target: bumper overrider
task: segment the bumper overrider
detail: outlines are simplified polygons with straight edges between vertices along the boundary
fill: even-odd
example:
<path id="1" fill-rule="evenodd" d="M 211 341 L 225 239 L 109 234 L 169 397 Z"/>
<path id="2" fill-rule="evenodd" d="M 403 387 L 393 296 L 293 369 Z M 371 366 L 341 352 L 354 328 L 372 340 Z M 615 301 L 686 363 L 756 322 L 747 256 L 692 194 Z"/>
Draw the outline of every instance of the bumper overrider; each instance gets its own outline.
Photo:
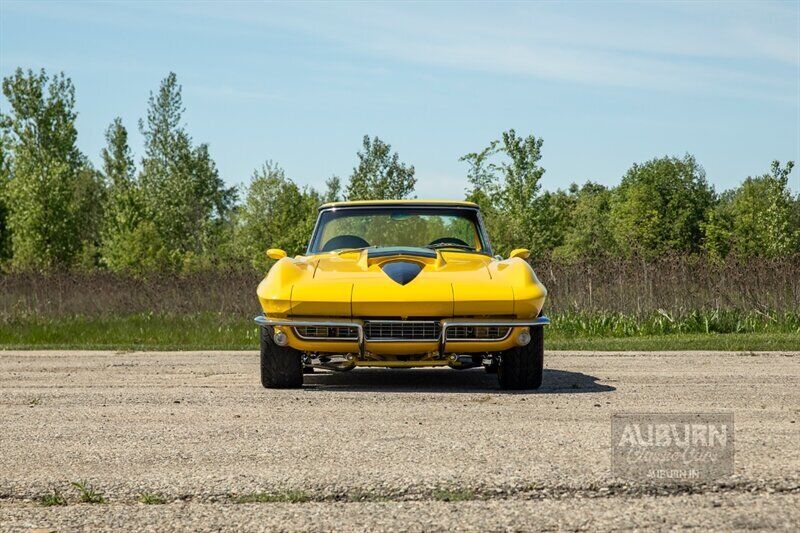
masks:
<path id="1" fill-rule="evenodd" d="M 407 343 L 436 342 L 438 346 L 438 352 L 441 357 L 448 352 L 448 342 L 455 343 L 462 343 L 465 339 L 448 339 L 448 332 L 455 328 L 478 328 L 483 327 L 508 328 L 509 334 L 516 328 L 538 327 L 550 324 L 550 319 L 544 316 L 527 319 L 500 318 L 496 319 L 478 318 L 449 318 L 438 320 L 438 332 L 435 338 L 425 340 L 397 338 L 375 340 L 366 338 L 365 327 L 369 321 L 356 319 L 321 318 L 301 317 L 294 318 L 284 317 L 279 318 L 260 315 L 254 318 L 257 325 L 264 327 L 313 328 L 349 328 L 355 331 L 355 336 L 352 340 L 357 342 L 360 359 L 364 359 L 367 351 L 367 343 L 378 342 Z M 530 341 L 530 336 L 525 330 L 516 334 L 521 337 L 520 345 Z M 491 339 L 482 339 L 483 342 L 492 342 Z M 522 336 L 528 334 L 526 342 Z M 285 333 L 283 339 L 285 344 Z"/>

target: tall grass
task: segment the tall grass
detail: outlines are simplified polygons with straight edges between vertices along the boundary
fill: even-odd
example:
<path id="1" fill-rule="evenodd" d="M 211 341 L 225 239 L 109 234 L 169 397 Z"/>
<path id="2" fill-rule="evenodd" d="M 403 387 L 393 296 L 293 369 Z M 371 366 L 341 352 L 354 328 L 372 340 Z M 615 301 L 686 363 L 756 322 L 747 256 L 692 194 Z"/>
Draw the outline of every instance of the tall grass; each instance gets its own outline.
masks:
<path id="1" fill-rule="evenodd" d="M 679 334 L 730 334 L 753 333 L 796 333 L 798 337 L 798 347 L 800 347 L 800 312 L 767 313 L 754 311 L 720 310 L 693 311 L 680 315 L 673 315 L 663 310 L 643 316 L 603 311 L 591 313 L 579 313 L 573 312 L 557 313 L 552 316 L 552 331 L 563 337 L 619 337 L 652 336 Z"/>
<path id="2" fill-rule="evenodd" d="M 728 258 L 722 263 L 703 256 L 674 255 L 651 260 L 611 258 L 570 263 L 555 261 L 546 261 L 533 265 L 539 277 L 549 290 L 547 307 L 552 311 L 585 313 L 606 312 L 643 316 L 664 311 L 674 318 L 698 310 L 728 310 L 769 312 L 800 311 L 800 255 L 779 259 L 754 258 L 747 260 Z"/>
<path id="3" fill-rule="evenodd" d="M 800 350 L 800 313 L 769 314 L 707 311 L 691 313 L 680 319 L 657 314 L 639 317 L 616 313 L 556 313 L 551 315 L 552 323 L 546 330 L 548 349 L 581 347 L 597 349 L 641 349 L 644 345 L 658 349 L 679 349 L 674 341 L 662 342 L 656 339 L 696 337 L 680 346 L 701 349 L 783 349 Z M 256 349 L 259 341 L 258 330 L 249 315 L 205 313 L 159 315 L 147 313 L 121 316 L 72 316 L 54 317 L 27 315 L 0 321 L 0 347 L 30 348 L 179 349 Z M 626 343 L 632 339 L 642 339 L 638 344 Z M 603 343 L 586 344 L 586 339 Z"/>
<path id="4" fill-rule="evenodd" d="M 763 313 L 800 312 L 800 255 L 779 260 L 755 259 L 744 261 L 732 259 L 719 263 L 703 257 L 678 255 L 650 261 L 614 258 L 577 262 L 544 261 L 533 265 L 539 277 L 549 290 L 546 313 L 596 314 L 599 318 L 615 313 L 638 317 L 663 314 L 674 320 L 698 312 L 715 311 L 723 314 L 728 311 Z M 15 273 L 0 275 L 0 320 L 27 315 L 41 315 L 53 317 L 80 315 L 84 316 L 127 315 L 143 313 L 166 314 L 216 313 L 249 316 L 259 311 L 254 289 L 265 273 L 243 268 L 187 274 L 156 273 L 142 279 L 103 271 L 49 274 Z"/>
<path id="5" fill-rule="evenodd" d="M 718 263 L 696 257 L 678 256 L 650 262 L 614 259 L 572 263 L 549 261 L 533 265 L 549 292 L 545 312 L 553 321 L 548 330 L 549 346 L 624 349 L 644 344 L 629 344 L 626 339 L 695 336 L 686 346 L 704 348 L 719 346 L 728 349 L 800 349 L 800 256 L 778 261 L 759 259 Z M 253 348 L 259 341 L 252 317 L 260 311 L 254 290 L 264 274 L 248 268 L 180 275 L 164 273 L 138 278 L 105 272 L 38 274 L 13 273 L 0 276 L 0 346 L 159 348 Z M 728 340 L 711 342 L 699 336 L 719 339 L 727 334 Z M 587 340 L 606 339 L 605 344 L 586 344 Z M 654 340 L 653 346 L 678 346 Z"/>

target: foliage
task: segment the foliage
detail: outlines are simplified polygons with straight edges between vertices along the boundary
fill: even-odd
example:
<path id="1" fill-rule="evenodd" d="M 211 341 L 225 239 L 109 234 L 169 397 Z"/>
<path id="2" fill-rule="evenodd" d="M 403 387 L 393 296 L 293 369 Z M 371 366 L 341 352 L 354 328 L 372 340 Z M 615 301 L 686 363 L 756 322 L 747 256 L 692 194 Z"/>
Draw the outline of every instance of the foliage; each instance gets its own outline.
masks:
<path id="1" fill-rule="evenodd" d="M 75 92 L 71 81 L 61 73 L 51 78 L 42 70 L 38 73 L 17 69 L 14 74 L 3 80 L 3 92 L 10 105 L 10 113 L 1 115 L 0 122 L 3 132 L 3 186 L 8 225 L 11 229 L 11 244 L 14 266 L 21 269 L 48 269 L 71 266 L 77 262 L 85 248 L 95 245 L 96 224 L 100 216 L 102 190 L 98 177 L 76 145 L 77 133 L 75 126 Z"/>
<path id="2" fill-rule="evenodd" d="M 238 214 L 236 241 L 245 258 L 255 267 L 264 270 L 270 263 L 265 254 L 267 248 L 283 248 L 290 256 L 303 253 L 314 224 L 320 199 L 315 190 L 301 189 L 292 181 L 286 177 L 283 168 L 269 160 L 253 176 L 247 191 L 244 204 Z"/>
<path id="3" fill-rule="evenodd" d="M 100 504 L 107 503 L 106 499 L 103 494 L 99 492 L 91 485 L 86 481 L 81 480 L 70 484 L 79 492 L 79 500 L 81 503 Z"/>
<path id="4" fill-rule="evenodd" d="M 233 498 L 234 502 L 239 504 L 258 503 L 303 503 L 311 500 L 311 496 L 303 490 L 286 490 L 275 492 L 258 492 L 240 495 Z"/>
<path id="5" fill-rule="evenodd" d="M 372 138 L 364 135 L 362 150 L 357 153 L 358 163 L 354 169 L 349 181 L 346 195 L 348 200 L 362 200 L 401 199 L 410 197 L 416 184 L 415 171 L 414 167 L 403 164 L 399 159 L 399 154 L 391 152 L 391 146 L 376 136 Z"/>
<path id="6" fill-rule="evenodd" d="M 145 221 L 141 190 L 135 176 L 135 167 L 132 153 L 128 144 L 128 134 L 120 118 L 116 118 L 107 129 L 106 136 L 107 146 L 100 152 L 103 163 L 102 171 L 106 186 L 107 196 L 102 231 L 102 242 L 101 249 L 102 261 L 110 270 L 140 272 L 144 269 L 155 266 L 160 262 L 156 259 L 152 265 L 147 264 L 161 253 L 158 245 L 159 241 L 152 223 Z"/>
<path id="7" fill-rule="evenodd" d="M 702 229 L 709 209 L 714 203 L 714 190 L 707 184 L 704 170 L 690 154 L 682 158 L 670 157 L 657 158 L 642 164 L 634 164 L 625 175 L 613 195 L 611 208 L 612 230 L 617 248 L 625 255 L 639 255 L 647 257 L 654 257 L 670 252 L 696 252 L 700 250 L 702 241 Z"/>
<path id="8" fill-rule="evenodd" d="M 235 189 L 225 188 L 205 143 L 195 146 L 182 124 L 183 105 L 180 86 L 174 73 L 170 73 L 162 82 L 157 94 L 151 94 L 146 121 L 140 121 L 140 129 L 144 138 L 145 150 L 139 181 L 145 220 L 152 221 L 156 241 L 165 252 L 157 254 L 166 260 L 166 267 L 179 269 L 189 267 L 211 253 L 222 234 L 236 197 Z"/>
<path id="9" fill-rule="evenodd" d="M 588 182 L 582 187 L 573 186 L 570 191 L 571 201 L 567 207 L 570 211 L 563 217 L 568 220 L 565 225 L 563 243 L 554 249 L 554 256 L 575 261 L 583 258 L 592 259 L 614 254 L 616 246 L 611 229 L 610 209 L 611 203 L 611 190 L 601 185 Z"/>
<path id="10" fill-rule="evenodd" d="M 0 265 L 11 257 L 11 240 L 10 227 L 8 221 L 8 210 L 6 200 L 6 194 L 8 183 L 11 178 L 11 170 L 12 164 L 10 148 L 10 138 L 4 130 L 0 128 Z"/>
<path id="11" fill-rule="evenodd" d="M 3 91 L 10 105 L 7 113 L 0 115 L 0 267 L 20 271 L 89 270 L 96 268 L 148 277 L 157 272 L 186 272 L 233 267 L 266 268 L 270 263 L 263 253 L 269 247 L 284 248 L 290 255 L 304 252 L 320 203 L 344 200 L 412 198 L 416 181 L 414 166 L 403 163 L 388 143 L 377 137 L 365 136 L 350 178 L 329 177 L 321 191 L 298 185 L 274 162 L 255 170 L 242 204 L 237 203 L 237 191 L 224 185 L 206 143 L 195 144 L 183 122 L 184 106 L 176 75 L 171 72 L 149 98 L 146 116 L 138 124 L 144 139 L 144 153 L 137 168 L 123 122 L 117 117 L 109 125 L 97 172 L 77 147 L 75 89 L 64 73 L 53 76 L 19 69 L 3 80 Z M 727 257 L 781 259 L 800 252 L 800 196 L 793 196 L 788 184 L 794 164 L 773 162 L 769 173 L 746 179 L 741 186 L 717 196 L 706 180 L 705 172 L 693 156 L 667 156 L 632 165 L 615 188 L 588 182 L 561 190 L 543 190 L 545 170 L 541 165 L 543 140 L 535 135 L 519 135 L 511 128 L 481 150 L 462 156 L 469 185 L 465 198 L 480 205 L 495 252 L 505 256 L 514 248 L 530 248 L 534 264 L 553 259 L 577 264 L 613 257 L 653 262 L 677 253 L 710 258 L 723 264 Z"/>
<path id="12" fill-rule="evenodd" d="M 789 161 L 783 168 L 777 160 L 771 164 L 771 173 L 756 177 L 748 177 L 739 188 L 724 195 L 710 214 L 708 222 L 705 226 L 706 248 L 713 256 L 722 257 L 730 253 L 743 257 L 763 256 L 768 257 L 781 257 L 800 250 L 800 224 L 797 217 L 799 203 L 794 200 L 788 187 L 788 177 L 795 163 Z"/>
<path id="13" fill-rule="evenodd" d="M 67 505 L 66 499 L 61 493 L 58 489 L 53 489 L 52 492 L 42 495 L 39 499 L 39 504 L 45 507 L 58 506 L 62 506 Z"/>
<path id="14" fill-rule="evenodd" d="M 513 129 L 503 132 L 500 140 L 493 141 L 481 151 L 465 155 L 461 159 L 469 164 L 468 178 L 471 188 L 467 193 L 467 198 L 482 207 L 495 252 L 505 255 L 515 248 L 530 248 L 536 255 L 547 248 L 547 242 L 554 240 L 547 219 L 549 203 L 539 193 L 541 186 L 540 182 L 545 171 L 539 164 L 543 140 L 532 135 L 522 138 Z"/>
<path id="15" fill-rule="evenodd" d="M 324 202 L 336 202 L 341 200 L 342 196 L 342 188 L 341 181 L 339 177 L 334 175 L 326 181 L 326 190 L 322 197 Z"/>
<path id="16" fill-rule="evenodd" d="M 147 505 L 158 505 L 167 503 L 167 500 L 161 493 L 145 492 L 139 495 L 138 502 Z"/>

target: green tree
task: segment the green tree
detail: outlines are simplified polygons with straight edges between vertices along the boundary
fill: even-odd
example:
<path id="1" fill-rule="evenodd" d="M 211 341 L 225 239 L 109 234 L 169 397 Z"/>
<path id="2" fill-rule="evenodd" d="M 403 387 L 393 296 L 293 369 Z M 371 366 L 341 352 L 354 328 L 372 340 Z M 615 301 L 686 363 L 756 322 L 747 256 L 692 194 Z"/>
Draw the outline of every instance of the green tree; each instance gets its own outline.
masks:
<path id="1" fill-rule="evenodd" d="M 391 147 L 376 136 L 372 138 L 364 135 L 362 151 L 358 152 L 358 165 L 354 168 L 347 187 L 347 200 L 356 200 L 402 199 L 410 197 L 413 192 L 416 182 L 414 167 L 400 162 L 398 153 L 391 153 Z"/>
<path id="2" fill-rule="evenodd" d="M 339 177 L 334 175 L 325 182 L 326 186 L 326 190 L 322 197 L 324 202 L 336 202 L 341 200 L 342 196 L 342 188 L 341 181 Z"/>
<path id="3" fill-rule="evenodd" d="M 8 212 L 6 198 L 8 183 L 11 177 L 11 161 L 10 140 L 5 131 L 0 130 L 0 265 L 4 264 L 11 256 L 11 241 L 10 228 L 8 224 Z"/>
<path id="4" fill-rule="evenodd" d="M 707 219 L 703 226 L 704 237 L 703 240 L 703 247 L 709 256 L 717 260 L 725 258 L 731 252 L 733 229 L 733 220 L 732 205 L 734 197 L 736 194 L 736 190 L 729 190 L 722 193 L 713 207 L 709 210 Z"/>
<path id="5" fill-rule="evenodd" d="M 496 220 L 499 216 L 496 212 L 495 205 L 499 197 L 500 189 L 494 167 L 491 163 L 491 159 L 498 151 L 497 146 L 499 141 L 493 141 L 480 152 L 475 152 L 464 155 L 458 160 L 468 164 L 467 180 L 469 185 L 466 191 L 466 200 L 476 203 L 480 208 L 487 222 Z"/>
<path id="6" fill-rule="evenodd" d="M 461 160 L 469 164 L 468 179 L 470 183 L 467 198 L 478 203 L 485 212 L 485 218 L 492 237 L 495 251 L 504 255 L 518 247 L 530 248 L 535 256 L 544 255 L 551 243 L 558 240 L 552 233 L 553 229 L 546 220 L 550 197 L 544 199 L 540 193 L 540 181 L 545 171 L 540 165 L 542 140 L 532 135 L 521 137 L 512 129 L 503 133 L 501 140 L 492 142 L 482 151 L 465 155 Z"/>
<path id="7" fill-rule="evenodd" d="M 576 201 L 576 190 L 566 191 L 559 189 L 553 192 L 549 191 L 543 192 L 537 202 L 539 206 L 535 221 L 537 225 L 533 241 L 533 257 L 544 257 L 551 253 L 557 248 L 563 245 L 567 234 L 571 229 Z"/>
<path id="8" fill-rule="evenodd" d="M 612 228 L 617 246 L 625 255 L 640 254 L 647 257 L 653 257 L 669 252 L 695 253 L 701 249 L 704 228 L 709 210 L 714 201 L 714 191 L 707 183 L 704 170 L 690 154 L 682 158 L 670 157 L 657 158 L 642 164 L 634 164 L 623 177 L 613 196 L 611 210 Z"/>
<path id="9" fill-rule="evenodd" d="M 800 228 L 797 221 L 797 205 L 788 186 L 788 179 L 795 164 L 790 160 L 783 168 L 778 161 L 773 161 L 769 174 L 756 177 L 748 177 L 740 187 L 723 195 L 713 211 L 705 228 L 705 247 L 713 256 L 724 257 L 730 252 L 742 257 L 781 257 L 800 250 Z"/>
<path id="10" fill-rule="evenodd" d="M 76 146 L 77 132 L 75 126 L 75 92 L 72 82 L 62 73 L 50 78 L 43 70 L 37 73 L 17 69 L 14 74 L 3 79 L 3 92 L 9 103 L 11 113 L 2 115 L 2 129 L 7 140 L 11 163 L 5 187 L 14 266 L 21 269 L 47 269 L 57 267 L 70 267 L 78 261 L 86 248 L 94 246 L 102 194 L 99 178 Z"/>
<path id="11" fill-rule="evenodd" d="M 140 122 L 140 129 L 144 137 L 145 150 L 139 182 L 141 189 L 145 217 L 153 223 L 155 231 L 167 251 L 170 266 L 185 267 L 209 257 L 217 245 L 236 198 L 236 190 L 225 188 L 205 143 L 195 147 L 182 122 L 183 106 L 180 86 L 174 73 L 170 73 L 162 82 L 156 95 L 151 93 L 146 120 Z"/>
<path id="12" fill-rule="evenodd" d="M 570 208 L 571 212 L 567 221 L 562 244 L 555 249 L 555 256 L 571 260 L 576 260 L 584 258 L 596 258 L 615 254 L 615 245 L 611 229 L 610 207 L 612 192 L 603 185 L 588 182 L 579 188 L 574 183 L 570 190 L 573 199 Z"/>
<path id="13" fill-rule="evenodd" d="M 236 237 L 237 247 L 248 261 L 257 268 L 265 270 L 271 263 L 264 253 L 270 248 L 279 248 L 284 250 L 291 256 L 304 253 L 316 218 L 316 211 L 321 199 L 318 193 L 309 189 L 301 189 L 290 179 L 286 177 L 283 168 L 269 160 L 261 168 L 254 172 L 245 196 L 245 201 L 239 212 Z"/>
<path id="14" fill-rule="evenodd" d="M 115 118 L 106 131 L 107 146 L 101 150 L 102 172 L 106 184 L 107 196 L 101 239 L 101 251 L 102 261 L 110 270 L 142 273 L 154 269 L 166 262 L 166 253 L 153 224 L 144 220 L 142 193 L 136 178 L 133 155 L 128 143 L 128 133 L 120 118 Z"/>

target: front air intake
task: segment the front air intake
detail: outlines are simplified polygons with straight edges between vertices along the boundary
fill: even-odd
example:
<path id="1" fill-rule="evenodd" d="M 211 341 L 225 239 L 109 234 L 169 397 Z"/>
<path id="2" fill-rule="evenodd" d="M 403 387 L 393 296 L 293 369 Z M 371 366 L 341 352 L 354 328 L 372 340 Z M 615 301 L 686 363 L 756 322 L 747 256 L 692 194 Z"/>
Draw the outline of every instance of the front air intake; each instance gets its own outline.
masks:
<path id="1" fill-rule="evenodd" d="M 364 331 L 366 340 L 371 341 L 388 342 L 395 341 L 399 342 L 418 341 L 438 341 L 440 336 L 441 328 L 441 324 L 437 321 L 419 321 L 398 320 L 394 321 L 366 321 L 364 327 Z"/>

